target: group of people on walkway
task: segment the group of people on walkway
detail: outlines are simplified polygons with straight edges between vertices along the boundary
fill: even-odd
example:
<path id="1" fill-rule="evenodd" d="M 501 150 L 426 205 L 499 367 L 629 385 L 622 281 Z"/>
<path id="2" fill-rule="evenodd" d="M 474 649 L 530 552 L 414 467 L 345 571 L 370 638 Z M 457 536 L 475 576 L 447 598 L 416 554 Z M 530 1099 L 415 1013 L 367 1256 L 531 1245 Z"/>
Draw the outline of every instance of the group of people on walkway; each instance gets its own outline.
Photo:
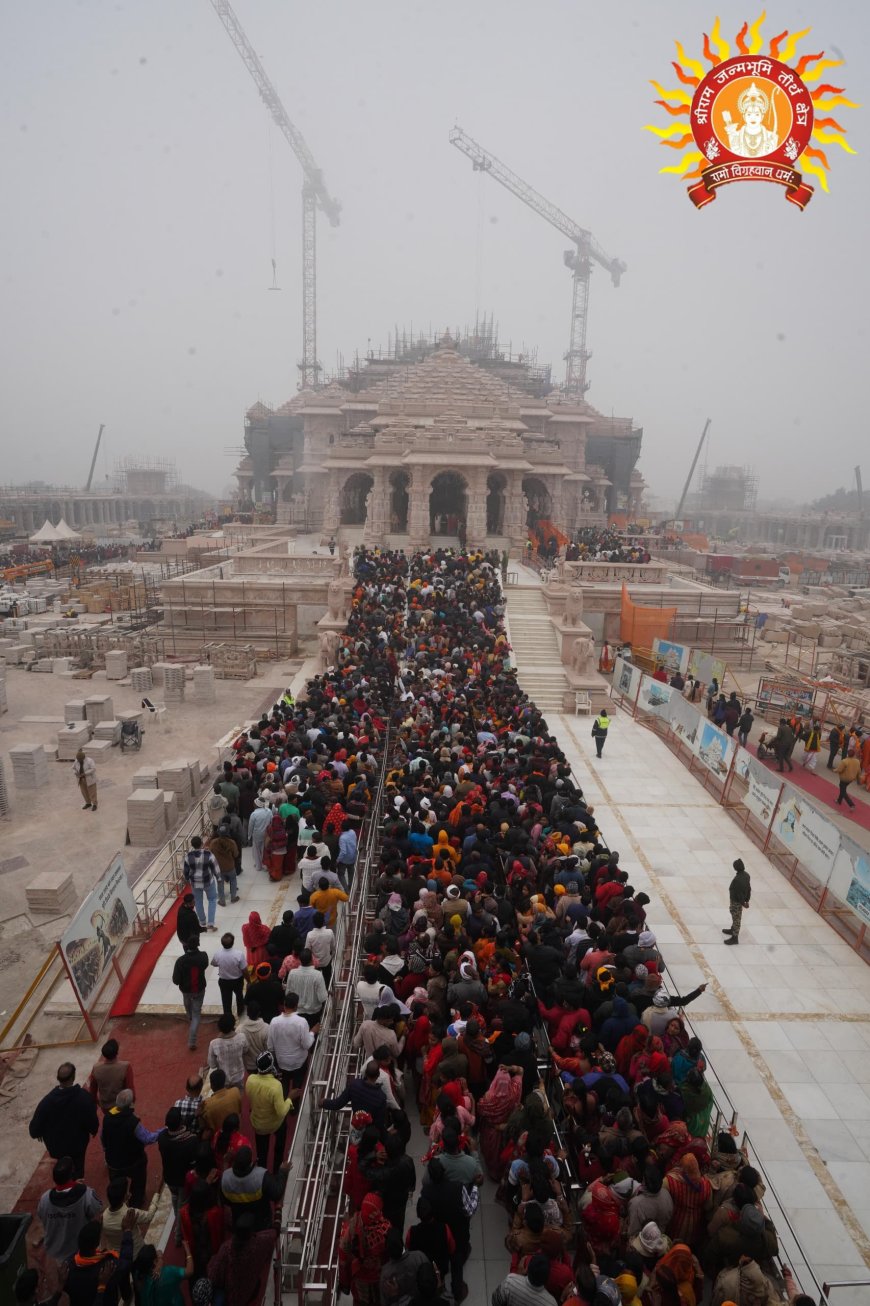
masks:
<path id="1" fill-rule="evenodd" d="M 189 1017 L 189 1046 L 196 1047 L 208 977 L 216 974 L 223 1010 L 208 1046 L 205 1068 L 187 1078 L 183 1094 L 166 1108 L 162 1126 L 151 1130 L 137 1115 L 133 1069 L 110 1038 L 86 1085 L 78 1085 L 73 1064 L 60 1065 L 57 1088 L 40 1102 L 30 1126 L 31 1136 L 42 1140 L 54 1161 L 53 1186 L 39 1204 L 47 1266 L 44 1285 L 69 1306 L 110 1306 L 135 1298 L 136 1306 L 186 1306 L 185 1281 L 195 1306 L 248 1306 L 261 1300 L 263 1278 L 274 1256 L 276 1207 L 285 1187 L 287 1141 L 332 979 L 336 923 L 355 873 L 359 836 L 372 799 L 396 668 L 389 638 L 374 638 L 371 615 L 381 611 L 381 573 L 359 572 L 341 664 L 310 681 L 304 699 L 289 694 L 240 735 L 207 807 L 212 834 L 192 840 L 183 868 L 188 887 L 179 904 L 176 932 L 182 951 L 172 972 Z M 241 847 L 250 841 L 255 851 L 253 874 L 299 877 L 296 904 L 271 928 L 252 911 L 239 940 L 226 931 L 210 950 L 201 945 L 221 901 L 236 901 Z M 147 1203 L 149 1150 L 159 1151 L 163 1183 L 172 1199 L 175 1243 L 183 1264 L 170 1264 L 144 1239 L 157 1209 L 158 1193 Z M 83 1181 L 88 1145 L 99 1136 L 109 1181 L 100 1196 Z M 39 1275 L 29 1271 L 20 1281 L 21 1301 L 36 1301 Z M 265 813 L 259 849 L 256 813 Z"/>
<path id="2" fill-rule="evenodd" d="M 432 549 L 408 559 L 362 558 L 390 580 L 394 612 L 406 611 L 390 637 L 399 662 L 394 720 L 398 745 L 387 780 L 375 906 L 356 992 L 362 1017 L 355 1039 L 363 1054 L 359 1075 L 325 1109 L 353 1108 L 345 1193 L 352 1209 L 341 1233 L 339 1279 L 357 1306 L 418 1306 L 466 1298 L 465 1266 L 479 1235 L 480 1188 L 490 1179 L 505 1213 L 505 1277 L 492 1294 L 492 1306 L 716 1306 L 769 1306 L 786 1298 L 810 1305 L 775 1269 L 778 1238 L 762 1207 L 763 1184 L 729 1132 L 712 1132 L 714 1105 L 703 1046 L 687 1029 L 681 1012 L 705 987 L 680 996 L 667 991 L 647 894 L 635 890 L 541 714 L 523 693 L 509 664 L 494 557 Z M 741 863 L 732 882 L 730 937 L 736 938 L 750 891 Z M 407 1153 L 414 1115 L 429 1133 L 424 1156 Z"/>

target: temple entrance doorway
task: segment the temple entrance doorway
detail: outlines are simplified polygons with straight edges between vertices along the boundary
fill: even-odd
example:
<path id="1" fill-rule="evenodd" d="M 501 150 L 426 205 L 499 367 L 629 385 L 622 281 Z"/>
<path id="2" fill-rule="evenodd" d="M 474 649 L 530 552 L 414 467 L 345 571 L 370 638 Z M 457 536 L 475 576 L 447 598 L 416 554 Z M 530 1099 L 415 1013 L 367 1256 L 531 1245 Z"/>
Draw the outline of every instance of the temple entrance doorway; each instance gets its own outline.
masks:
<path id="1" fill-rule="evenodd" d="M 496 472 L 489 474 L 487 482 L 486 520 L 486 535 L 504 535 L 506 479 L 503 473 Z"/>
<path id="2" fill-rule="evenodd" d="M 461 543 L 465 537 L 467 513 L 467 486 L 461 475 L 454 471 L 446 471 L 438 474 L 432 482 L 429 501 L 430 532 L 436 536 L 458 536 Z"/>
<path id="3" fill-rule="evenodd" d="M 374 481 L 370 474 L 359 472 L 350 476 L 344 484 L 340 497 L 340 525 L 356 526 L 365 524 L 367 515 L 367 499 L 373 487 Z"/>
<path id="4" fill-rule="evenodd" d="M 390 474 L 390 533 L 405 534 L 408 529 L 409 497 L 410 476 L 407 471 L 396 471 Z"/>

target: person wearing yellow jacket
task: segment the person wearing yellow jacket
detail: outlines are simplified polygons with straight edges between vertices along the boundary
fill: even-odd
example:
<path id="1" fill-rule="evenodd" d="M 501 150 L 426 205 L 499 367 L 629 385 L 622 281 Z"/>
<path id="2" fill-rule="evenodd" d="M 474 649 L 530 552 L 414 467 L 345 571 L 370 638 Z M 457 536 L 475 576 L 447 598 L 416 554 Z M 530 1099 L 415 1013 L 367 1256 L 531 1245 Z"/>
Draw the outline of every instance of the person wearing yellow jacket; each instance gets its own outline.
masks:
<path id="1" fill-rule="evenodd" d="M 256 1071 L 248 1077 L 245 1087 L 245 1092 L 250 1104 L 251 1124 L 255 1133 L 257 1164 L 267 1168 L 270 1139 L 274 1136 L 275 1142 L 272 1165 L 273 1172 L 277 1173 L 282 1162 L 287 1126 L 287 1116 L 293 1108 L 292 1099 L 284 1097 L 283 1086 L 277 1073 L 273 1056 L 270 1051 L 265 1051 L 257 1058 Z"/>

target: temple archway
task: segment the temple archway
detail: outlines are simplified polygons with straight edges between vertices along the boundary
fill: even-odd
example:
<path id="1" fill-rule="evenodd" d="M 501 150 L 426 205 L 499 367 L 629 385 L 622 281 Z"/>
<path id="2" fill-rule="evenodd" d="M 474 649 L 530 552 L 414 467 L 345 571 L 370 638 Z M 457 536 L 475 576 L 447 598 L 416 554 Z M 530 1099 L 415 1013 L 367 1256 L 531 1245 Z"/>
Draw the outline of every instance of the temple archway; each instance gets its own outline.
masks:
<path id="1" fill-rule="evenodd" d="M 486 535 L 504 535 L 506 477 L 500 471 L 489 474 L 487 481 L 486 522 Z"/>
<path id="2" fill-rule="evenodd" d="M 410 474 L 405 470 L 392 471 L 389 479 L 390 485 L 390 506 L 389 517 L 391 533 L 403 534 L 407 532 L 410 498 Z"/>
<path id="3" fill-rule="evenodd" d="M 544 483 L 537 477 L 530 476 L 524 478 L 522 484 L 522 490 L 528 502 L 526 526 L 534 528 L 539 520 L 551 520 L 552 508 L 552 498 Z"/>
<path id="4" fill-rule="evenodd" d="M 456 471 L 446 471 L 438 474 L 432 481 L 429 500 L 430 531 L 434 535 L 458 536 L 461 540 L 464 536 L 466 528 L 468 497 L 466 480 Z"/>
<path id="5" fill-rule="evenodd" d="M 367 497 L 373 488 L 374 482 L 373 478 L 369 473 L 359 472 L 351 475 L 344 483 L 340 497 L 340 525 L 356 526 L 365 524 L 367 513 Z"/>

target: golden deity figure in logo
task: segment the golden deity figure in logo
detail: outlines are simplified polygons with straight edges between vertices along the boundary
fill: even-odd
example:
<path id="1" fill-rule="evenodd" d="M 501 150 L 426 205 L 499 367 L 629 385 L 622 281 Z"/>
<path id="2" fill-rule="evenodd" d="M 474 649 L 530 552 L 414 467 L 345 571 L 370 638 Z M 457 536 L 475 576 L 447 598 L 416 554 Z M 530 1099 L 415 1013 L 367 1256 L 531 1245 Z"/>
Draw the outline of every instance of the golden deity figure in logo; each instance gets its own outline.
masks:
<path id="1" fill-rule="evenodd" d="M 771 83 L 766 83 L 770 88 L 770 96 L 754 82 L 740 94 L 737 100 L 737 108 L 743 120 L 741 127 L 735 124 L 730 111 L 726 109 L 721 112 L 729 150 L 735 155 L 748 158 L 765 156 L 775 151 L 778 147 L 780 139 L 777 129 L 776 96 L 777 88 Z"/>

